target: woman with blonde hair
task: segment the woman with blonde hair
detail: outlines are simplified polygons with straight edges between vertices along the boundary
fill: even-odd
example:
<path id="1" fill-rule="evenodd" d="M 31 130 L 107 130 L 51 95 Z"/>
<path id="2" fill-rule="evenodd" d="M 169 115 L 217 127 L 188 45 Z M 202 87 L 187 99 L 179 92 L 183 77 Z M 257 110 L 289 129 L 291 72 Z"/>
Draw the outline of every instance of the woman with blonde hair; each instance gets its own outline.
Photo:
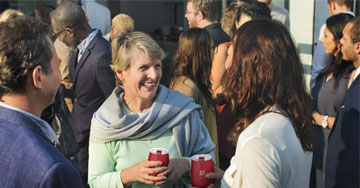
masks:
<path id="1" fill-rule="evenodd" d="M 91 187 L 150 187 L 162 185 L 166 187 L 182 187 L 187 183 L 191 156 L 198 154 L 209 154 L 214 156 L 213 151 L 215 147 L 201 118 L 201 106 L 194 103 L 191 98 L 169 89 L 159 84 L 162 74 L 161 61 L 165 55 L 163 51 L 155 41 L 147 34 L 140 32 L 132 32 L 125 35 L 117 36 L 112 43 L 112 68 L 116 75 L 118 86 L 94 114 L 91 125 L 89 151 L 89 177 L 88 182 Z M 168 150 L 170 160 L 167 168 L 159 161 L 147 161 L 150 148 L 163 148 Z"/>

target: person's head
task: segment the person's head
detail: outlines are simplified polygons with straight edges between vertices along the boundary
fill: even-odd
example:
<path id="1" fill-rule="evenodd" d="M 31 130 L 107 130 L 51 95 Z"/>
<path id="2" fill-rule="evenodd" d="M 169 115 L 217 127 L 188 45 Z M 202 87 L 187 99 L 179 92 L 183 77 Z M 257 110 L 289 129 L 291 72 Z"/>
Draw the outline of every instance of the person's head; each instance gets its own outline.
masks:
<path id="1" fill-rule="evenodd" d="M 341 48 L 340 40 L 343 36 L 342 32 L 347 22 L 353 18 L 354 16 L 351 15 L 346 13 L 342 13 L 329 17 L 326 21 L 326 26 L 325 28 L 323 37 L 321 38 L 321 42 L 322 42 L 326 53 L 331 55 L 338 56 L 339 53 Z"/>
<path id="2" fill-rule="evenodd" d="M 78 4 L 71 2 L 63 2 L 53 11 L 52 11 L 50 15 L 51 21 L 51 25 L 53 29 L 53 33 L 54 37 L 65 43 L 69 48 L 75 49 L 78 44 L 80 44 L 80 37 L 84 31 L 91 30 L 90 26 L 89 26 L 83 9 Z"/>
<path id="3" fill-rule="evenodd" d="M 343 75 L 348 73 L 352 71 L 354 67 L 350 62 L 343 61 L 343 56 L 341 52 L 341 45 L 340 40 L 343 36 L 342 32 L 347 22 L 351 20 L 355 16 L 345 13 L 341 13 L 330 17 L 326 20 L 326 26 L 324 31 L 324 35 L 321 39 L 326 53 L 332 55 L 332 59 L 324 69 L 320 72 L 316 78 L 317 82 L 321 80 L 324 76 L 331 74 L 335 80 L 334 89 L 337 89 L 339 82 L 339 78 L 343 77 Z"/>
<path id="4" fill-rule="evenodd" d="M 114 39 L 116 35 L 123 35 L 130 32 L 134 31 L 134 23 L 133 19 L 129 16 L 125 14 L 118 14 L 112 19 L 111 32 L 110 37 L 112 41 Z"/>
<path id="5" fill-rule="evenodd" d="M 6 10 L 0 14 L 0 22 L 4 22 L 10 19 L 13 19 L 19 17 L 24 16 L 24 15 L 21 11 L 13 9 L 8 9 Z"/>
<path id="6" fill-rule="evenodd" d="M 222 29 L 226 32 L 228 36 L 232 37 L 236 29 L 235 22 L 236 15 L 240 6 L 245 2 L 239 1 L 236 2 L 233 2 L 228 6 L 223 15 L 220 22 L 221 24 Z"/>
<path id="7" fill-rule="evenodd" d="M 210 37 L 208 33 L 205 29 L 197 28 L 193 28 L 183 32 L 180 36 L 178 43 L 178 49 L 174 58 L 173 64 L 175 69 L 173 79 L 172 77 L 173 82 L 182 77 L 188 78 L 194 81 L 197 86 L 205 97 L 208 102 L 211 102 L 211 84 L 210 79 L 212 63 L 211 55 L 212 49 L 212 42 Z"/>
<path id="8" fill-rule="evenodd" d="M 360 67 L 360 16 L 357 16 L 346 24 L 345 28 L 343 30 L 343 36 L 340 41 L 341 45 L 341 51 L 343 55 L 343 59 L 346 60 L 351 61 L 353 62 L 355 67 Z"/>
<path id="9" fill-rule="evenodd" d="M 272 1 L 273 0 L 256 0 L 259 2 L 266 4 L 267 6 L 271 5 Z"/>
<path id="10" fill-rule="evenodd" d="M 235 35 L 233 61 L 230 68 L 224 75 L 223 81 L 224 95 L 230 101 L 233 106 L 234 111 L 239 120 L 238 124 L 241 131 L 251 124 L 256 118 L 263 114 L 268 112 L 269 107 L 274 105 L 278 107 L 281 113 L 288 117 L 292 123 L 296 133 L 300 140 L 304 150 L 310 150 L 312 147 L 312 141 L 311 137 L 312 129 L 312 103 L 310 97 L 305 90 L 304 71 L 296 48 L 286 27 L 276 21 L 268 20 L 253 20 L 246 23 L 236 31 Z"/>
<path id="11" fill-rule="evenodd" d="M 335 15 L 340 13 L 344 13 L 350 11 L 351 11 L 353 4 L 353 0 L 328 0 L 328 10 L 330 14 L 331 15 Z"/>
<path id="12" fill-rule="evenodd" d="M 194 27 L 198 27 L 202 28 L 210 24 L 211 23 L 216 22 L 218 14 L 218 9 L 219 7 L 217 5 L 218 1 L 214 0 L 188 0 L 185 15 L 186 19 L 187 18 L 189 25 L 190 28 Z"/>
<path id="13" fill-rule="evenodd" d="M 255 1 L 249 1 L 251 2 L 246 2 L 240 6 L 236 15 L 236 20 L 235 22 L 236 28 L 242 27 L 241 26 L 248 21 L 252 20 L 267 19 L 271 20 L 271 10 L 263 3 L 262 3 Z"/>
<path id="14" fill-rule="evenodd" d="M 37 1 L 36 6 L 34 10 L 34 13 L 35 17 L 39 19 L 48 24 L 50 24 L 50 18 L 49 16 L 50 12 L 54 9 L 50 6 L 46 5 L 46 2 L 45 4 L 42 0 L 38 0 L 40 1 Z"/>
<path id="15" fill-rule="evenodd" d="M 123 87 L 125 91 L 125 95 L 134 98 L 142 100 L 154 100 L 162 74 L 161 66 L 162 60 L 165 56 L 165 54 L 158 44 L 148 35 L 142 32 L 132 32 L 125 35 L 116 36 L 112 43 L 112 58 L 113 60 L 111 66 L 116 75 L 117 85 Z"/>
<path id="16" fill-rule="evenodd" d="M 35 93 L 40 100 L 39 102 L 42 106 L 44 108 L 51 103 L 60 84 L 61 77 L 59 67 L 59 60 L 55 52 L 54 46 L 49 37 L 51 33 L 50 27 L 46 24 L 33 18 L 23 16 L 0 23 L 0 97 L 15 95 L 19 94 L 24 95 L 30 93 Z"/>

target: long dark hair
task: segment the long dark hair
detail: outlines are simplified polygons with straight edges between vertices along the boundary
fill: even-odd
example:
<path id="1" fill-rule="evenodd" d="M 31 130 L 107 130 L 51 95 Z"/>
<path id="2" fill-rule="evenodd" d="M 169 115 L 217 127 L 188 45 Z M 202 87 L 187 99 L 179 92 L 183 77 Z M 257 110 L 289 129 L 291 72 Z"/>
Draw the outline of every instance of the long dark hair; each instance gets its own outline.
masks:
<path id="1" fill-rule="evenodd" d="M 211 54 L 212 48 L 211 50 L 212 43 L 209 35 L 207 31 L 203 29 L 199 28 L 193 28 L 183 32 L 179 38 L 179 44 L 178 49 L 174 58 L 173 63 L 175 68 L 173 77 L 172 78 L 172 83 L 175 83 L 176 80 L 183 76 L 184 76 L 194 81 L 197 86 L 200 90 L 209 105 L 213 105 L 214 103 L 212 99 L 211 90 L 210 74 L 212 65 Z"/>
<path id="2" fill-rule="evenodd" d="M 278 107 L 281 113 L 289 118 L 304 150 L 309 151 L 313 149 L 314 131 L 312 124 L 312 101 L 310 96 L 305 89 L 304 71 L 297 51 L 289 33 L 286 27 L 278 22 L 270 20 L 253 20 L 246 23 L 235 32 L 234 54 L 231 66 L 228 71 L 224 76 L 223 83 L 225 97 L 230 101 L 233 106 L 233 110 L 238 121 L 230 137 L 235 143 L 240 133 L 250 125 L 256 118 L 265 113 L 269 112 L 268 107 L 274 105 Z"/>
<path id="3" fill-rule="evenodd" d="M 322 70 L 316 78 L 317 82 L 321 80 L 323 77 L 328 75 L 333 72 L 333 76 L 335 79 L 335 83 L 334 88 L 338 87 L 339 80 L 341 80 L 339 78 L 344 76 L 348 74 L 353 70 L 355 69 L 355 68 L 352 62 L 348 62 L 342 59 L 342 54 L 340 50 L 336 56 L 332 55 L 331 60 L 327 66 Z M 342 38 L 343 34 L 342 32 L 344 28 L 348 21 L 350 21 L 354 16 L 351 15 L 347 13 L 342 13 L 329 17 L 326 21 L 326 26 L 332 34 L 334 36 L 334 40 L 336 43 L 340 43 L 340 39 Z"/>

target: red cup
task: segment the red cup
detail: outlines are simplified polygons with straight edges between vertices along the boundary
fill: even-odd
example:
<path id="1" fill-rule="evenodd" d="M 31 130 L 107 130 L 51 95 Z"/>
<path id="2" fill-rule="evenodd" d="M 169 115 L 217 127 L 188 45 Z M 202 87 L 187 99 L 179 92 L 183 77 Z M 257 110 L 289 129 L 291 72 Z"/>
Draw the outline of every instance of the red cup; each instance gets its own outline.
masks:
<path id="1" fill-rule="evenodd" d="M 213 166 L 212 159 L 211 155 L 203 154 L 199 154 L 201 155 L 196 155 L 192 157 L 191 166 L 190 178 L 192 186 L 195 187 L 201 188 L 205 188 L 209 185 L 213 183 L 215 181 L 212 179 L 207 179 L 205 176 L 207 173 L 214 172 Z"/>
<path id="2" fill-rule="evenodd" d="M 167 168 L 169 161 L 169 155 L 168 150 L 161 148 L 151 148 L 149 153 L 148 160 L 149 161 L 161 161 L 162 163 L 161 167 L 162 166 L 166 166 Z M 151 176 L 157 176 L 157 174 L 151 174 Z"/>

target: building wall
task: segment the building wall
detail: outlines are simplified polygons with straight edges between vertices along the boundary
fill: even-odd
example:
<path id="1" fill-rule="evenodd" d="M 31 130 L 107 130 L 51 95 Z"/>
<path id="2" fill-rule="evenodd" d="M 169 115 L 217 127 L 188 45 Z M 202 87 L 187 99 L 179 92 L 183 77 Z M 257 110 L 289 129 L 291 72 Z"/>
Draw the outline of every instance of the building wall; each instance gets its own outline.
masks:
<path id="1" fill-rule="evenodd" d="M 307 87 L 309 88 L 310 78 L 311 73 L 312 55 L 313 35 L 314 31 L 313 27 L 314 27 L 313 23 L 314 19 L 314 0 L 290 0 L 289 5 L 290 27 L 290 31 L 292 34 L 296 43 L 297 43 L 300 55 L 301 60 L 304 68 Z"/>
<path id="2" fill-rule="evenodd" d="M 119 13 L 123 13 L 127 14 L 133 18 L 135 23 L 135 29 L 149 33 L 151 33 L 157 29 L 162 28 L 168 31 L 168 27 L 175 23 L 182 26 L 184 25 L 184 2 L 175 0 L 171 1 L 165 0 L 159 1 L 149 0 L 145 0 L 139 1 L 136 0 L 132 1 L 119 1 L 120 9 Z"/>

